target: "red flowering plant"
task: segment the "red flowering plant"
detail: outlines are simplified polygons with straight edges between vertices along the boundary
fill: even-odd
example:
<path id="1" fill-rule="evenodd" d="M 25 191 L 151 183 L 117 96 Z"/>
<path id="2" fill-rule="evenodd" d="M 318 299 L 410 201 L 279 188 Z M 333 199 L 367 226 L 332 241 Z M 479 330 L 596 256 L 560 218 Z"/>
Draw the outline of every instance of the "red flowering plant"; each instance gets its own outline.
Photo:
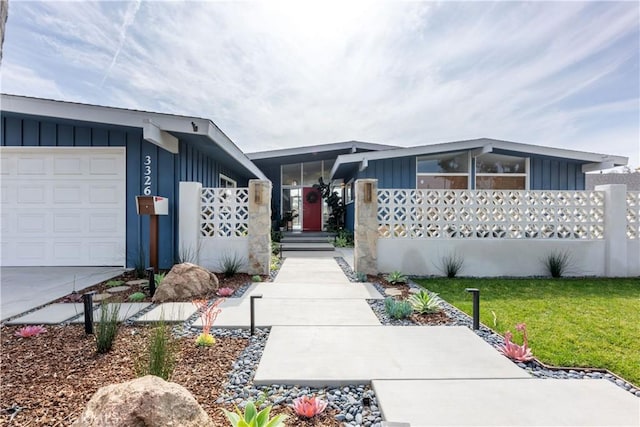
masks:
<path id="1" fill-rule="evenodd" d="M 531 350 L 528 345 L 528 341 L 525 323 L 520 323 L 516 325 L 516 330 L 522 333 L 523 339 L 523 345 L 518 345 L 512 341 L 513 335 L 510 331 L 505 332 L 505 336 L 504 337 L 505 343 L 497 347 L 497 348 L 502 354 L 511 359 L 518 362 L 525 362 L 533 359 L 533 355 Z"/>
<path id="2" fill-rule="evenodd" d="M 196 345 L 208 347 L 215 344 L 215 338 L 210 334 L 210 330 L 215 320 L 222 310 L 218 306 L 226 299 L 220 298 L 210 305 L 207 300 L 194 300 L 193 303 L 198 307 L 202 322 L 203 332 L 196 338 Z"/>
<path id="3" fill-rule="evenodd" d="M 321 413 L 327 408 L 328 402 L 325 401 L 315 396 L 310 397 L 306 396 L 302 396 L 297 398 L 293 401 L 293 406 L 295 411 L 297 415 L 306 418 L 311 418 Z"/>

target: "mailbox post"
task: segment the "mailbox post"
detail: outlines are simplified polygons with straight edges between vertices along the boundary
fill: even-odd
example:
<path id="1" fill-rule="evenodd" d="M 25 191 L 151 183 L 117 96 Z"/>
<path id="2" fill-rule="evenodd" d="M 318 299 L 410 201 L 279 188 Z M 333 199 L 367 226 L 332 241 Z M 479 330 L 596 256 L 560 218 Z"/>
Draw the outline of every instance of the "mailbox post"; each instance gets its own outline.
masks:
<path id="1" fill-rule="evenodd" d="M 158 246 L 159 236 L 158 215 L 168 215 L 168 198 L 157 196 L 136 196 L 137 208 L 138 215 L 150 215 L 150 265 L 156 274 L 158 271 Z"/>

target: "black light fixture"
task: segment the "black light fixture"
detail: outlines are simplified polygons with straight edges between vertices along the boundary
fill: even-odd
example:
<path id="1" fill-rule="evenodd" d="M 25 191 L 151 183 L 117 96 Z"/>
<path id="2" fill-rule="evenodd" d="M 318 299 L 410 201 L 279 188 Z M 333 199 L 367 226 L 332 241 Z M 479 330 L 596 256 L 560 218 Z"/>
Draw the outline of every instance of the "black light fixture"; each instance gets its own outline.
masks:
<path id="1" fill-rule="evenodd" d="M 193 131 L 196 132 L 198 131 L 198 127 L 196 123 L 192 121 L 191 123 Z"/>
<path id="2" fill-rule="evenodd" d="M 263 295 L 251 295 L 250 298 L 250 335 L 253 336 L 255 332 L 255 299 L 261 299 Z"/>
<path id="3" fill-rule="evenodd" d="M 153 267 L 150 267 L 146 269 L 148 275 L 149 289 L 150 296 L 153 297 L 155 293 L 156 288 L 155 279 L 155 272 Z"/>
<path id="4" fill-rule="evenodd" d="M 479 309 L 480 297 L 480 290 L 476 288 L 466 288 L 465 291 L 472 293 L 473 299 L 473 330 L 479 330 L 479 319 L 480 313 Z"/>
<path id="5" fill-rule="evenodd" d="M 93 324 L 93 313 L 94 309 L 93 304 L 93 296 L 95 293 L 95 291 L 91 291 L 83 294 L 84 314 L 85 333 L 89 335 L 94 333 Z"/>

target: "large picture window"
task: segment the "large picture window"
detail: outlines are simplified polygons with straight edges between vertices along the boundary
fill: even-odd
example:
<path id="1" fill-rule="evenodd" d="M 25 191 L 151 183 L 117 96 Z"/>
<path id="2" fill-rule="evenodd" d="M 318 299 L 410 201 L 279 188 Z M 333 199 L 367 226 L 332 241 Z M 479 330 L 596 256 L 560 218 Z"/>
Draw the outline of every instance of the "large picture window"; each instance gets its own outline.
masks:
<path id="1" fill-rule="evenodd" d="M 457 152 L 418 157 L 417 160 L 417 183 L 416 188 L 421 189 L 467 189 L 469 181 L 469 156 L 467 152 Z"/>
<path id="2" fill-rule="evenodd" d="M 515 190 L 522 190 L 527 189 L 527 159 L 523 157 L 517 157 L 488 153 L 476 158 L 476 189 Z"/>

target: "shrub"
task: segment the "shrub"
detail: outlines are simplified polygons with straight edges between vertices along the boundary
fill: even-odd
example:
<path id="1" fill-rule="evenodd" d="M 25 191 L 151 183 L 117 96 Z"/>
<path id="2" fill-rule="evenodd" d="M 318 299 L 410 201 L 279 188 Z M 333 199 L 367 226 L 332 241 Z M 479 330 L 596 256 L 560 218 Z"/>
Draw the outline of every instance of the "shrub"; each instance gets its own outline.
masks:
<path id="1" fill-rule="evenodd" d="M 353 247 L 354 243 L 354 237 L 353 233 L 348 230 L 343 230 L 339 231 L 335 238 L 334 242 L 334 246 L 340 248 L 349 247 Z"/>
<path id="2" fill-rule="evenodd" d="M 252 282 L 262 282 L 262 279 L 260 275 L 253 275 L 251 278 Z"/>
<path id="3" fill-rule="evenodd" d="M 203 325 L 203 332 L 196 338 L 196 345 L 201 346 L 212 346 L 215 342 L 215 338 L 210 334 L 210 330 L 215 320 L 222 310 L 218 307 L 224 300 L 224 298 L 220 298 L 210 305 L 209 305 L 207 300 L 194 300 L 193 303 L 198 306 Z"/>
<path id="4" fill-rule="evenodd" d="M 224 274 L 225 277 L 231 277 L 240 271 L 245 262 L 243 258 L 236 253 L 231 254 L 227 253 L 222 254 L 220 261 L 220 269 Z"/>
<path id="5" fill-rule="evenodd" d="M 22 338 L 28 338 L 35 337 L 41 334 L 46 332 L 46 328 L 41 325 L 37 326 L 33 325 L 31 326 L 25 326 L 19 329 L 15 333 L 15 335 Z"/>
<path id="6" fill-rule="evenodd" d="M 399 271 L 394 271 L 390 273 L 385 277 L 387 281 L 395 285 L 396 284 L 400 284 L 407 283 L 408 279 L 406 275 L 404 275 Z"/>
<path id="7" fill-rule="evenodd" d="M 134 302 L 140 302 L 144 300 L 146 296 L 144 293 L 140 292 L 136 292 L 136 293 L 131 294 L 128 298 L 129 301 Z"/>
<path id="8" fill-rule="evenodd" d="M 244 414 L 236 407 L 235 413 L 222 409 L 224 414 L 230 422 L 233 427 L 284 427 L 284 420 L 286 419 L 286 415 L 278 415 L 270 420 L 269 417 L 272 406 L 268 406 L 258 412 L 254 403 L 250 401 L 245 406 Z"/>
<path id="9" fill-rule="evenodd" d="M 531 350 L 528 346 L 528 342 L 525 323 L 516 324 L 516 330 L 522 333 L 523 337 L 523 343 L 521 346 L 511 341 L 513 336 L 510 331 L 505 332 L 505 343 L 497 347 L 502 354 L 511 359 L 518 362 L 525 362 L 533 359 L 533 355 Z"/>
<path id="10" fill-rule="evenodd" d="M 412 307 L 415 312 L 424 314 L 425 313 L 434 313 L 440 310 L 442 300 L 435 294 L 431 294 L 424 290 L 422 290 L 416 294 L 411 295 L 408 300 Z"/>
<path id="11" fill-rule="evenodd" d="M 277 242 L 272 242 L 271 245 L 271 251 L 272 255 L 279 255 L 281 251 L 281 244 Z"/>
<path id="12" fill-rule="evenodd" d="M 175 260 L 175 264 L 187 263 L 192 263 L 197 264 L 199 259 L 199 255 L 200 255 L 202 244 L 200 239 L 198 244 L 195 248 L 192 246 L 187 247 L 181 246 L 179 250 Z"/>
<path id="13" fill-rule="evenodd" d="M 455 278 L 461 270 L 464 264 L 464 259 L 456 253 L 452 253 L 441 258 L 439 269 L 446 277 L 451 278 Z"/>
<path id="14" fill-rule="evenodd" d="M 321 413 L 327 408 L 328 402 L 327 402 L 317 397 L 302 396 L 294 399 L 293 404 L 294 409 L 297 415 L 306 418 L 311 418 Z"/>
<path id="15" fill-rule="evenodd" d="M 385 300 L 385 308 L 386 312 L 391 318 L 396 319 L 403 319 L 411 315 L 413 311 L 411 304 L 407 301 L 398 301 L 388 296 Z"/>
<path id="16" fill-rule="evenodd" d="M 102 354 L 107 352 L 112 348 L 117 332 L 118 326 L 119 304 L 113 304 L 103 303 L 100 307 L 100 320 L 97 326 L 96 333 L 96 338 L 97 352 Z"/>
<path id="17" fill-rule="evenodd" d="M 365 273 L 361 272 L 356 272 L 356 276 L 358 281 L 361 282 L 367 282 L 367 276 Z"/>
<path id="18" fill-rule="evenodd" d="M 159 274 L 154 274 L 154 279 L 156 287 L 157 287 L 161 284 L 164 279 L 166 275 L 166 273 L 157 273 Z"/>
<path id="19" fill-rule="evenodd" d="M 146 355 L 138 360 L 138 365 L 136 369 L 138 376 L 153 375 L 168 380 L 172 374 L 175 364 L 176 345 L 171 335 L 170 328 L 162 319 L 153 329 L 151 335 Z"/>
<path id="20" fill-rule="evenodd" d="M 106 283 L 106 287 L 111 288 L 120 286 L 124 284 L 124 281 L 120 280 L 111 280 Z"/>
<path id="21" fill-rule="evenodd" d="M 547 257 L 543 261 L 547 271 L 553 278 L 560 278 L 566 273 L 568 268 L 571 261 L 571 255 L 566 251 L 555 251 L 546 256 Z"/>

